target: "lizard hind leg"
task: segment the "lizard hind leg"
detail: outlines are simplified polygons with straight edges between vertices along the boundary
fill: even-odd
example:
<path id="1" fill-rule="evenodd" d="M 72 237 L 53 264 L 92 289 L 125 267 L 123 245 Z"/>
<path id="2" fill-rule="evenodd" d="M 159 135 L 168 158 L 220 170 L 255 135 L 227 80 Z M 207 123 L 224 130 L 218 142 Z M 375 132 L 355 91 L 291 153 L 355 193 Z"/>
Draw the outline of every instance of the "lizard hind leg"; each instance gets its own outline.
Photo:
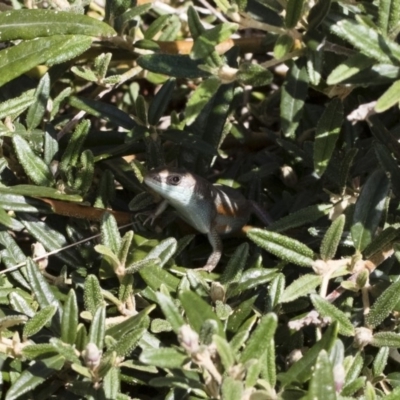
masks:
<path id="1" fill-rule="evenodd" d="M 217 265 L 221 257 L 222 253 L 222 242 L 219 235 L 218 234 L 215 230 L 211 230 L 207 235 L 209 241 L 213 249 L 213 251 L 209 257 L 205 266 L 197 269 L 198 270 L 203 270 L 209 272 L 211 272 Z"/>

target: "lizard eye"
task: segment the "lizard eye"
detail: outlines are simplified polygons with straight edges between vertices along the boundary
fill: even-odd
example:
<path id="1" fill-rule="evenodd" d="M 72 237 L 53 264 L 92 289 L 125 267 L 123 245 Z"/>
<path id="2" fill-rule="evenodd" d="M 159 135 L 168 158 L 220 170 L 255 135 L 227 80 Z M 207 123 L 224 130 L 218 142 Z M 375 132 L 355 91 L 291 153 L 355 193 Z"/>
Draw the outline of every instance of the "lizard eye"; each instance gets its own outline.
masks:
<path id="1" fill-rule="evenodd" d="M 168 180 L 169 184 L 174 185 L 178 185 L 180 183 L 181 179 L 182 178 L 178 175 L 173 175 L 168 178 Z"/>

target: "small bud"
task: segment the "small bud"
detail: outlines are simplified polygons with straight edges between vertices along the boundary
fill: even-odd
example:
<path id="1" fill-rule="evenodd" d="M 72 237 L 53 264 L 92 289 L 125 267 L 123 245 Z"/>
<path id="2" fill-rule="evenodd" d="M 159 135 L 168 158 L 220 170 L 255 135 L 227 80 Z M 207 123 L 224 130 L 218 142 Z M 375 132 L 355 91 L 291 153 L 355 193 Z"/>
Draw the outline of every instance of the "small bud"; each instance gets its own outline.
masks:
<path id="1" fill-rule="evenodd" d="M 280 172 L 281 178 L 284 184 L 289 187 L 294 187 L 296 186 L 298 182 L 298 178 L 296 173 L 291 166 L 285 165 L 283 165 Z"/>
<path id="2" fill-rule="evenodd" d="M 229 65 L 224 65 L 219 68 L 218 73 L 218 77 L 224 85 L 232 82 L 236 80 L 238 71 L 239 70 L 234 68 L 227 66 Z"/>
<path id="3" fill-rule="evenodd" d="M 303 357 L 303 353 L 302 353 L 301 349 L 296 349 L 292 351 L 287 355 L 286 360 L 287 365 L 290 366 L 295 363 Z"/>
<path id="4" fill-rule="evenodd" d="M 219 299 L 219 301 L 224 302 L 225 300 L 226 290 L 225 292 L 225 287 L 218 282 L 212 282 L 210 292 L 210 296 L 213 302 L 216 303 Z"/>
<path id="5" fill-rule="evenodd" d="M 317 275 L 323 275 L 330 269 L 328 264 L 324 261 L 320 259 L 318 260 L 317 260 L 312 263 L 312 267 L 314 271 Z"/>
<path id="6" fill-rule="evenodd" d="M 31 247 L 32 251 L 32 255 L 34 259 L 38 258 L 41 258 L 37 262 L 38 266 L 41 271 L 45 270 L 48 264 L 48 260 L 47 253 L 44 247 L 40 242 L 35 242 L 37 243 L 33 243 Z M 42 258 L 39 257 L 44 257 Z"/>
<path id="7" fill-rule="evenodd" d="M 178 339 L 181 345 L 185 350 L 187 353 L 192 354 L 198 351 L 199 349 L 199 335 L 188 325 L 184 325 L 179 329 L 178 338 Z"/>
<path id="8" fill-rule="evenodd" d="M 355 329 L 355 334 L 353 346 L 361 349 L 372 342 L 373 336 L 372 330 L 368 328 L 362 327 L 360 327 Z"/>
<path id="9" fill-rule="evenodd" d="M 100 364 L 101 358 L 102 353 L 94 343 L 88 343 L 86 346 L 85 350 L 82 352 L 84 360 L 85 365 L 91 370 L 95 370 Z"/>

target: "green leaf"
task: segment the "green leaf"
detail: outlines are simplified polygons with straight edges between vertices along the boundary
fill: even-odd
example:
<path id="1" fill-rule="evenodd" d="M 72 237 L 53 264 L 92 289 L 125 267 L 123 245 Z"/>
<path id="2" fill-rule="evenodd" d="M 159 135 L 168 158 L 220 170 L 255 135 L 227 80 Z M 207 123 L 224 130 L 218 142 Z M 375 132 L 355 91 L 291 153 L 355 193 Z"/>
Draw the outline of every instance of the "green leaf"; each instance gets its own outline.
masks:
<path id="1" fill-rule="evenodd" d="M 362 251 L 371 241 L 380 221 L 385 205 L 385 201 L 390 189 L 390 183 L 385 173 L 380 170 L 375 170 L 369 177 L 362 189 L 356 204 L 353 219 L 353 224 L 351 228 L 351 234 L 357 250 Z"/>
<path id="2" fill-rule="evenodd" d="M 291 51 L 294 45 L 294 40 L 292 36 L 285 34 L 281 34 L 277 39 L 275 43 L 273 51 L 274 57 L 274 58 L 279 60 Z"/>
<path id="3" fill-rule="evenodd" d="M 335 255 L 342 236 L 343 231 L 345 223 L 345 215 L 341 215 L 334 220 L 324 236 L 323 241 L 322 239 L 320 250 L 321 258 L 325 261 L 332 260 Z"/>
<path id="4" fill-rule="evenodd" d="M 308 380 L 312 373 L 312 367 L 316 361 L 322 349 L 323 350 L 329 351 L 333 345 L 336 339 L 337 333 L 337 325 L 333 324 L 328 327 L 321 339 L 308 350 L 303 357 L 292 365 L 287 372 L 283 373 L 278 376 L 278 380 L 280 380 L 283 386 L 286 386 L 293 382 L 297 382 L 302 383 Z"/>
<path id="5" fill-rule="evenodd" d="M 380 252 L 387 248 L 387 246 L 392 245 L 400 235 L 399 230 L 390 226 L 385 229 L 381 231 L 379 235 L 375 237 L 373 241 L 365 248 L 363 252 L 365 259 L 369 259 L 375 254 Z"/>
<path id="6" fill-rule="evenodd" d="M 146 331 L 146 328 L 135 327 L 135 329 L 131 330 L 128 335 L 122 335 L 117 342 L 110 346 L 104 356 L 106 357 L 115 351 L 116 356 L 121 357 L 125 357 L 129 355 L 133 350 L 133 349 L 137 347 L 138 343 Z"/>
<path id="7" fill-rule="evenodd" d="M 360 53 L 358 53 L 351 56 L 346 60 L 335 68 L 333 70 L 327 77 L 327 85 L 335 85 L 348 79 L 349 78 L 370 67 L 375 63 L 375 60 Z"/>
<path id="8" fill-rule="evenodd" d="M 310 31 L 314 29 L 320 25 L 328 14 L 329 12 L 332 1 L 330 0 L 318 0 L 318 1 L 311 9 L 309 13 L 307 18 L 308 26 L 308 31 Z"/>
<path id="9" fill-rule="evenodd" d="M 118 393 L 120 389 L 121 382 L 119 368 L 115 367 L 112 367 L 103 378 L 103 385 L 105 398 L 110 399 L 118 399 Z"/>
<path id="10" fill-rule="evenodd" d="M 18 135 L 13 135 L 12 139 L 15 151 L 17 155 L 19 161 L 24 169 L 25 172 L 36 184 L 46 186 L 52 186 L 54 183 L 54 179 L 52 175 L 50 170 L 43 160 L 34 154 L 27 141 Z"/>
<path id="11" fill-rule="evenodd" d="M 221 337 L 217 335 L 213 335 L 213 344 L 215 344 L 218 354 L 221 360 L 221 362 L 225 370 L 225 371 L 229 371 L 230 368 L 234 365 L 235 359 L 235 355 L 232 348 L 231 347 L 227 341 Z"/>
<path id="12" fill-rule="evenodd" d="M 104 302 L 100 284 L 96 276 L 94 275 L 88 275 L 85 281 L 84 286 L 84 299 L 85 307 L 93 316 L 97 309 L 104 304 Z"/>
<path id="13" fill-rule="evenodd" d="M 341 19 L 330 25 L 330 30 L 339 37 L 348 42 L 361 51 L 361 53 L 382 63 L 387 64 L 399 63 L 400 57 L 400 45 L 396 43 L 392 40 L 384 37 L 371 27 L 362 24 L 350 19 L 341 18 Z"/>
<path id="14" fill-rule="evenodd" d="M 34 90 L 29 90 L 24 92 L 18 97 L 0 103 L 0 119 L 4 119 L 5 117 L 10 116 L 16 117 L 27 109 L 35 100 L 35 94 Z"/>
<path id="15" fill-rule="evenodd" d="M 149 319 L 148 314 L 155 308 L 154 304 L 141 311 L 137 314 L 133 316 L 128 318 L 121 322 L 110 327 L 106 331 L 106 336 L 110 336 L 117 340 L 124 336 L 129 334 L 132 330 L 137 329 L 143 327 L 147 328 L 149 324 Z"/>
<path id="16" fill-rule="evenodd" d="M 275 333 L 277 326 L 277 316 L 273 313 L 269 313 L 261 318 L 258 325 L 247 342 L 246 346 L 241 355 L 240 360 L 243 364 L 251 359 L 257 359 L 265 352 L 268 347 L 269 342 L 273 337 Z"/>
<path id="17" fill-rule="evenodd" d="M 336 143 L 340 133 L 341 126 L 343 122 L 343 106 L 340 99 L 333 99 L 328 105 L 317 124 L 315 137 L 314 150 L 314 168 L 316 173 L 321 177 L 324 173 L 329 163 L 336 145 Z"/>
<path id="18" fill-rule="evenodd" d="M 169 296 L 162 294 L 164 293 L 157 292 L 156 294 L 158 303 L 162 310 L 167 320 L 170 324 L 175 333 L 178 333 L 180 328 L 185 322 L 178 308 Z"/>
<path id="19" fill-rule="evenodd" d="M 191 5 L 188 8 L 187 16 L 188 18 L 188 24 L 191 35 L 195 41 L 205 30 L 205 29 L 195 8 Z"/>
<path id="20" fill-rule="evenodd" d="M 47 251 L 57 251 L 55 256 L 72 267 L 75 268 L 81 264 L 81 259 L 78 253 L 72 248 L 66 249 L 61 252 L 57 250 L 69 244 L 65 237 L 59 231 L 52 229 L 49 225 L 42 221 L 38 221 L 36 218 L 32 217 L 28 214 L 22 214 L 20 220 L 21 222 L 32 236 L 44 246 Z"/>
<path id="21" fill-rule="evenodd" d="M 302 243 L 296 240 L 280 234 L 257 228 L 254 228 L 247 231 L 247 235 L 254 243 L 283 260 L 287 261 L 300 266 L 311 267 L 314 257 L 313 251 L 308 247 Z"/>
<path id="22" fill-rule="evenodd" d="M 312 292 L 321 284 L 322 280 L 322 276 L 313 274 L 305 274 L 293 282 L 284 290 L 280 299 L 281 303 L 285 303 L 293 301 L 300 297 L 309 295 Z"/>
<path id="23" fill-rule="evenodd" d="M 81 150 L 90 128 L 90 120 L 82 120 L 76 127 L 74 131 L 69 140 L 67 147 L 64 152 L 62 156 L 61 161 L 59 165 L 59 169 L 65 173 L 72 167 L 76 166 L 78 160 L 81 153 Z"/>
<path id="24" fill-rule="evenodd" d="M 49 285 L 43 276 L 36 264 L 29 258 L 28 258 L 26 263 L 28 280 L 36 300 L 42 308 L 58 303 Z"/>
<path id="25" fill-rule="evenodd" d="M 241 83 L 245 85 L 250 85 L 256 87 L 267 85 L 272 82 L 273 76 L 270 71 L 258 64 L 243 62 L 239 65 L 239 69 L 236 76 L 237 80 Z"/>
<path id="26" fill-rule="evenodd" d="M 372 368 L 373 376 L 376 378 L 380 376 L 383 372 L 387 364 L 390 348 L 388 347 L 381 347 L 378 352 L 373 362 Z"/>
<path id="27" fill-rule="evenodd" d="M 374 141 L 373 146 L 374 149 L 379 162 L 383 169 L 389 174 L 394 194 L 398 197 L 400 197 L 400 169 L 397 163 L 391 154 L 391 153 L 386 145 L 376 141 Z"/>
<path id="28" fill-rule="evenodd" d="M 191 51 L 191 58 L 195 60 L 204 59 L 211 55 L 215 50 L 216 45 L 231 37 L 231 36 L 238 28 L 238 24 L 233 23 L 225 22 L 214 27 L 210 29 L 203 31 L 199 36 L 195 37 L 194 44 Z"/>
<path id="29" fill-rule="evenodd" d="M 186 316 L 191 326 L 195 330 L 199 333 L 202 326 L 207 320 L 212 320 L 216 322 L 218 327 L 218 334 L 222 337 L 224 337 L 224 330 L 221 322 L 213 311 L 211 306 L 206 302 L 198 295 L 194 292 L 188 291 L 184 291 L 179 296 L 183 308 L 184 308 Z"/>
<path id="30" fill-rule="evenodd" d="M 137 60 L 138 65 L 144 69 L 156 73 L 163 74 L 177 78 L 192 79 L 210 76 L 210 74 L 198 68 L 202 64 L 202 60 L 193 60 L 187 55 L 152 54 L 139 57 Z"/>
<path id="31" fill-rule="evenodd" d="M 159 244 L 150 251 L 145 258 L 144 261 L 152 259 L 160 259 L 160 266 L 163 267 L 171 258 L 175 254 L 177 246 L 177 242 L 175 238 L 166 238 Z"/>
<path id="32" fill-rule="evenodd" d="M 120 126 L 128 130 L 133 129 L 136 125 L 135 121 L 125 112 L 121 110 L 114 105 L 99 101 L 88 98 L 82 98 L 74 96 L 70 96 L 68 99 L 71 106 L 84 111 L 96 117 L 105 119 L 117 126 Z"/>
<path id="33" fill-rule="evenodd" d="M 118 253 L 121 246 L 121 238 L 115 218 L 112 214 L 106 213 L 102 216 L 101 225 L 101 230 L 102 244 L 110 249 L 114 254 Z"/>
<path id="34" fill-rule="evenodd" d="M 103 36 L 107 37 L 117 35 L 111 26 L 102 22 L 97 19 L 71 12 L 67 12 L 41 9 L 23 9 L 4 12 L 0 13 L 0 24 L 1 28 L 0 37 L 1 41 L 20 39 L 33 39 L 44 36 L 65 35 L 69 35 L 76 34 L 90 36 Z"/>
<path id="35" fill-rule="evenodd" d="M 244 392 L 243 383 L 239 380 L 237 380 L 232 377 L 228 376 L 226 376 L 223 380 L 221 389 L 222 395 L 222 400 L 239 400 L 243 399 L 243 390 Z"/>
<path id="36" fill-rule="evenodd" d="M 400 334 L 399 334 L 392 332 L 380 332 L 375 334 L 374 335 L 371 344 L 372 345 L 376 347 L 384 347 L 399 348 L 400 346 Z"/>
<path id="37" fill-rule="evenodd" d="M 319 354 L 315 365 L 313 374 L 311 378 L 310 385 L 308 391 L 308 399 L 313 399 L 336 400 L 337 398 L 334 377 L 333 372 L 333 368 L 331 364 L 327 353 L 324 349 Z"/>
<path id="38" fill-rule="evenodd" d="M 400 300 L 400 280 L 399 280 L 389 286 L 377 299 L 372 306 L 365 320 L 367 325 L 374 327 L 378 326 L 393 310 L 396 305 Z"/>
<path id="39" fill-rule="evenodd" d="M 57 355 L 36 362 L 23 371 L 19 377 L 15 380 L 5 396 L 5 400 L 15 400 L 25 393 L 32 390 L 52 376 L 64 366 L 64 357 Z"/>
<path id="40" fill-rule="evenodd" d="M 288 0 L 287 2 L 285 20 L 285 24 L 286 28 L 290 29 L 294 28 L 301 17 L 302 13 L 303 5 L 303 0 Z"/>
<path id="41" fill-rule="evenodd" d="M 400 11 L 400 2 L 397 0 L 382 0 L 379 2 L 378 17 L 378 25 L 382 34 L 385 35 L 389 35 L 394 28 L 396 28 L 396 24 L 392 23 L 399 20 L 398 15 Z"/>
<path id="42" fill-rule="evenodd" d="M 61 340 L 72 345 L 75 344 L 76 337 L 77 333 L 78 321 L 78 312 L 79 312 L 76 295 L 74 290 L 70 289 L 66 300 L 63 307 L 63 312 L 61 324 Z"/>
<path id="43" fill-rule="evenodd" d="M 111 265 L 115 272 L 118 268 L 119 268 L 121 264 L 117 256 L 107 247 L 103 245 L 96 245 L 94 248 L 95 251 L 102 255 L 104 260 L 105 260 Z"/>
<path id="44" fill-rule="evenodd" d="M 185 112 L 186 124 L 191 125 L 206 105 L 214 95 L 217 91 L 221 83 L 216 77 L 211 77 L 201 83 L 193 93 L 189 100 L 188 100 Z"/>
<path id="45" fill-rule="evenodd" d="M 333 208 L 332 204 L 317 204 L 296 211 L 282 218 L 268 226 L 268 230 L 276 232 L 280 232 L 284 231 L 308 224 L 316 221 L 322 217 L 328 215 Z"/>
<path id="46" fill-rule="evenodd" d="M 94 343 L 100 351 L 103 347 L 105 335 L 105 307 L 98 307 L 96 311 L 93 316 L 90 327 L 88 339 L 88 343 Z"/>
<path id="47" fill-rule="evenodd" d="M 149 107 L 148 114 L 148 120 L 151 126 L 157 124 L 167 108 L 168 105 L 172 98 L 176 84 L 176 79 L 169 79 L 161 88 L 157 93 L 153 99 Z"/>
<path id="48" fill-rule="evenodd" d="M 375 111 L 379 113 L 383 112 L 387 110 L 400 102 L 400 80 L 397 80 L 380 96 L 375 106 Z"/>
<path id="49" fill-rule="evenodd" d="M 280 108 L 281 112 L 281 129 L 285 137 L 295 138 L 295 132 L 300 122 L 303 112 L 305 100 L 308 93 L 308 76 L 306 66 L 302 59 L 301 59 L 296 62 L 290 62 L 290 68 L 287 74 L 287 78 L 282 88 Z"/>
<path id="50" fill-rule="evenodd" d="M 249 247 L 248 243 L 243 243 L 239 245 L 239 246 L 231 257 L 220 278 L 220 284 L 228 284 L 234 282 L 236 282 L 241 275 L 243 271 L 247 261 L 249 252 Z"/>
<path id="51" fill-rule="evenodd" d="M 36 313 L 34 317 L 29 320 L 25 325 L 23 332 L 23 336 L 26 338 L 32 336 L 38 332 L 47 324 L 48 324 L 58 309 L 56 305 L 48 305 L 50 306 L 43 307 L 40 311 Z"/>
<path id="52" fill-rule="evenodd" d="M 50 93 L 50 77 L 47 72 L 40 80 L 37 88 L 35 92 L 35 101 L 30 107 L 28 111 L 26 119 L 27 127 L 30 130 L 37 128 L 40 124 L 45 113 Z M 1 13 L 0 16 L 1 19 Z"/>
<path id="53" fill-rule="evenodd" d="M 175 291 L 180 281 L 180 280 L 173 275 L 169 272 L 159 266 L 152 263 L 152 265 L 149 265 L 145 268 L 140 269 L 139 273 L 142 278 L 150 288 L 156 291 L 159 289 L 162 284 L 165 284 L 170 291 Z"/>
<path id="54" fill-rule="evenodd" d="M 82 202 L 82 197 L 78 195 L 74 195 L 64 194 L 60 192 L 55 188 L 51 188 L 42 186 L 28 185 L 17 185 L 10 187 L 0 187 L 0 201 L 5 198 L 5 194 L 27 196 L 47 197 L 48 198 L 68 201 L 75 202 Z M 42 201 L 30 199 L 29 202 L 25 199 L 26 205 L 23 209 L 15 209 L 15 211 L 19 211 L 34 212 L 33 208 L 27 208 L 29 203 L 36 206 L 36 212 L 45 210 L 49 213 L 49 206 L 42 202 Z M 21 204 L 21 201 L 14 196 L 15 201 Z"/>
<path id="55" fill-rule="evenodd" d="M 53 65 L 67 61 L 79 55 L 89 48 L 92 42 L 90 37 L 81 35 L 67 36 L 56 35 L 50 37 L 42 38 L 38 38 L 20 43 L 16 46 L 10 47 L 0 51 L 0 86 L 23 74 L 38 65 L 43 64 Z M 0 15 L 5 15 L 8 13 L 1 13 Z"/>
<path id="56" fill-rule="evenodd" d="M 148 348 L 142 351 L 139 358 L 140 362 L 141 362 L 147 365 L 153 365 L 162 368 L 176 368 L 181 369 L 183 364 L 188 360 L 187 355 L 183 354 L 177 350 L 173 348 L 158 348 L 154 349 Z"/>
<path id="57" fill-rule="evenodd" d="M 311 294 L 310 298 L 314 306 L 321 316 L 325 317 L 329 317 L 332 321 L 336 321 L 339 325 L 339 333 L 346 336 L 354 336 L 355 332 L 354 327 L 349 319 L 345 313 L 323 298 L 315 294 Z"/>

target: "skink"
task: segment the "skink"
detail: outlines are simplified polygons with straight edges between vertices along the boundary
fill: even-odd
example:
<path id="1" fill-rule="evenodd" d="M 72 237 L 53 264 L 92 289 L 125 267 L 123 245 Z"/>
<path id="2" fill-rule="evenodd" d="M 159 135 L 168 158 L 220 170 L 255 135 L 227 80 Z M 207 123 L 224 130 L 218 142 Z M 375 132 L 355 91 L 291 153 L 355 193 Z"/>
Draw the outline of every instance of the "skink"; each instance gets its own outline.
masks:
<path id="1" fill-rule="evenodd" d="M 267 224 L 272 223 L 255 202 L 247 200 L 239 191 L 227 186 L 212 184 L 205 179 L 183 169 L 162 167 L 148 172 L 144 178 L 144 183 L 157 193 L 164 199 L 149 218 L 151 223 L 170 205 L 175 208 L 181 218 L 198 231 L 207 235 L 213 251 L 209 257 L 205 266 L 200 269 L 210 272 L 217 266 L 222 254 L 222 242 L 219 235 L 228 234 L 242 229 L 249 219 L 251 212 L 255 212 L 262 221 Z"/>

